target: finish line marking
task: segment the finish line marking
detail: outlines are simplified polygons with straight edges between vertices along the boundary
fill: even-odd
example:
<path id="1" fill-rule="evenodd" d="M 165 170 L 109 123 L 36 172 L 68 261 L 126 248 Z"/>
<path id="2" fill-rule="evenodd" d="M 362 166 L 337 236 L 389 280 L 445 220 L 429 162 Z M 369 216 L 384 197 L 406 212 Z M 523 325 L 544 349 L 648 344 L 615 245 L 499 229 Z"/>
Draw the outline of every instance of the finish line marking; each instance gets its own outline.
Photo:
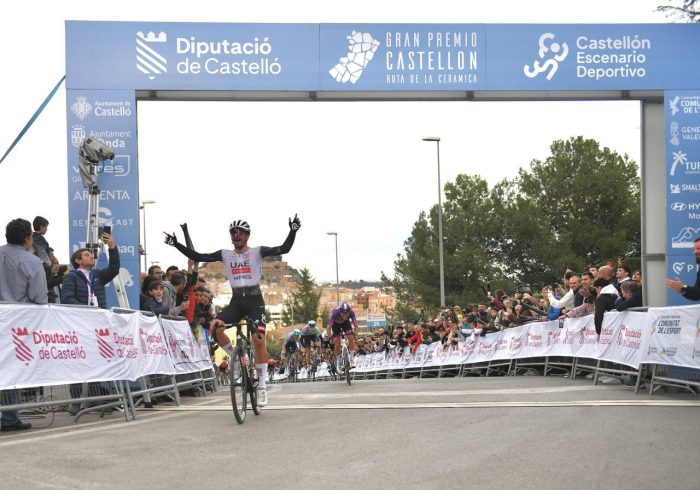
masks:
<path id="1" fill-rule="evenodd" d="M 271 405 L 264 407 L 262 411 L 309 410 L 307 409 L 330 410 L 362 409 L 367 410 L 408 409 L 443 408 L 506 408 L 575 407 L 700 407 L 700 401 L 684 400 L 590 400 L 586 401 L 561 401 L 509 402 L 464 402 L 422 403 L 355 404 L 285 405 Z M 152 411 L 232 411 L 231 405 L 227 406 L 167 407 L 148 409 Z"/>

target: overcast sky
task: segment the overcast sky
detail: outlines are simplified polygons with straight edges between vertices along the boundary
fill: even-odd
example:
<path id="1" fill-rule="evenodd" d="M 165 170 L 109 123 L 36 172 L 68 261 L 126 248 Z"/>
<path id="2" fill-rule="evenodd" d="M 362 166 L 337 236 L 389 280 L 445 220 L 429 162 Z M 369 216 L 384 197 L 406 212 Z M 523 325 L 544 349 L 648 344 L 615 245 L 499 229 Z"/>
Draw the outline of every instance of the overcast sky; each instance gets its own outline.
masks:
<path id="1" fill-rule="evenodd" d="M 308 103 L 236 102 L 140 102 L 138 108 L 140 198 L 158 201 L 147 207 L 148 261 L 185 266 L 184 257 L 161 242 L 162 231 L 179 230 L 179 223 L 188 222 L 196 249 L 207 253 L 230 245 L 226 225 L 234 219 L 248 219 L 253 229 L 249 245 L 279 245 L 287 235 L 287 218 L 298 212 L 303 224 L 292 252 L 284 258 L 295 268 L 308 267 L 316 280 L 335 280 L 335 247 L 330 231 L 338 232 L 340 279 L 378 279 L 382 270 L 393 276 L 393 263 L 418 216 L 437 202 L 437 170 L 435 144 L 421 141 L 424 136 L 441 136 L 441 170 L 443 185 L 460 173 L 479 174 L 491 185 L 529 165 L 530 160 L 547 158 L 551 141 L 582 134 L 638 161 L 640 153 L 639 102 L 470 102 L 324 102 Z M 4 50 L 0 97 L 0 153 L 4 151 L 65 71 L 64 20 L 304 23 L 662 23 L 668 20 L 653 9 L 663 0 L 631 0 L 455 2 L 450 0 L 381 2 L 360 0 L 349 2 L 307 1 L 227 2 L 213 1 L 186 2 L 174 1 L 73 2 L 68 3 L 27 1 L 0 6 L 0 37 Z M 66 153 L 65 90 L 63 86 L 28 133 L 0 167 L 0 226 L 19 216 L 31 221 L 38 213 L 51 221 L 47 238 L 62 262 L 69 261 Z"/>

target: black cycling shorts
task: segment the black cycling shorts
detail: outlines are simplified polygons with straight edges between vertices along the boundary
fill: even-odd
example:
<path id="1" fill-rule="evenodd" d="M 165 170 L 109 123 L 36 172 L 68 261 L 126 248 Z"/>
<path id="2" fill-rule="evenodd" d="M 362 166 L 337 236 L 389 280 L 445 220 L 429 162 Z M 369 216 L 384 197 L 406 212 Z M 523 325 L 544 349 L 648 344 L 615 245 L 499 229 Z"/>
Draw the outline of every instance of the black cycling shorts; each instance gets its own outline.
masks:
<path id="1" fill-rule="evenodd" d="M 314 342 L 318 341 L 319 339 L 318 335 L 304 336 L 302 334 L 301 339 L 301 343 L 302 347 L 306 347 L 307 348 L 313 346 Z"/>
<path id="2" fill-rule="evenodd" d="M 333 339 L 340 338 L 341 336 L 341 332 L 344 332 L 346 336 L 353 335 L 352 323 L 349 319 L 342 323 L 333 323 L 331 327 L 332 329 L 332 335 Z"/>
<path id="3" fill-rule="evenodd" d="M 298 350 L 298 346 L 296 341 L 290 341 L 284 344 L 285 353 L 288 354 L 291 352 L 297 352 Z"/>
<path id="4" fill-rule="evenodd" d="M 216 317 L 228 324 L 234 324 L 240 322 L 245 316 L 248 320 L 248 324 L 252 326 L 256 320 L 266 324 L 265 311 L 265 304 L 262 295 L 249 295 L 247 296 L 233 297 L 229 305 L 224 308 Z"/>

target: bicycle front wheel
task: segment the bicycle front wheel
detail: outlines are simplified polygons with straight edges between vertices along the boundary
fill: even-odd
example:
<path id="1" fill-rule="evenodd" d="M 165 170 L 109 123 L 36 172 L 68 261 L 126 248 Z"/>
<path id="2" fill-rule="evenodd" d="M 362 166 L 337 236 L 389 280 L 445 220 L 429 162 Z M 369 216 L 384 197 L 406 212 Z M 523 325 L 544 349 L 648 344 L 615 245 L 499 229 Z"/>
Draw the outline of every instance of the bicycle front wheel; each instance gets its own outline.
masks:
<path id="1" fill-rule="evenodd" d="M 240 354 L 237 352 L 231 363 L 230 372 L 230 388 L 232 407 L 236 421 L 240 424 L 244 423 L 246 416 L 246 394 L 248 382 L 248 375 L 247 370 L 242 361 Z"/>
<path id="2" fill-rule="evenodd" d="M 296 358 L 295 354 L 292 354 L 290 358 L 289 365 L 289 375 L 288 379 L 290 383 L 295 383 L 297 380 L 297 375 Z"/>
<path id="3" fill-rule="evenodd" d="M 346 381 L 349 386 L 351 385 L 350 370 L 350 362 L 349 353 L 347 349 L 345 349 L 342 354 L 343 356 L 344 372 Z"/>

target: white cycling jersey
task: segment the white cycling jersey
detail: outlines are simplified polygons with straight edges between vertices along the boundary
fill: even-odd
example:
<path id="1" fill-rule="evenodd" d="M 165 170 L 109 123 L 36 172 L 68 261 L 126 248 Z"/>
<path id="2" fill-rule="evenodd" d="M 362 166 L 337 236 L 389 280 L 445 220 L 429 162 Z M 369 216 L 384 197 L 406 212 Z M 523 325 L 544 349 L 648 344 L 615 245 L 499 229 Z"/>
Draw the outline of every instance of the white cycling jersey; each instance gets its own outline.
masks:
<path id="1" fill-rule="evenodd" d="M 227 276 L 232 288 L 248 287 L 259 285 L 262 274 L 262 261 L 261 247 L 256 247 L 250 248 L 245 253 L 239 254 L 232 250 L 221 250 L 222 260 L 226 267 Z"/>

